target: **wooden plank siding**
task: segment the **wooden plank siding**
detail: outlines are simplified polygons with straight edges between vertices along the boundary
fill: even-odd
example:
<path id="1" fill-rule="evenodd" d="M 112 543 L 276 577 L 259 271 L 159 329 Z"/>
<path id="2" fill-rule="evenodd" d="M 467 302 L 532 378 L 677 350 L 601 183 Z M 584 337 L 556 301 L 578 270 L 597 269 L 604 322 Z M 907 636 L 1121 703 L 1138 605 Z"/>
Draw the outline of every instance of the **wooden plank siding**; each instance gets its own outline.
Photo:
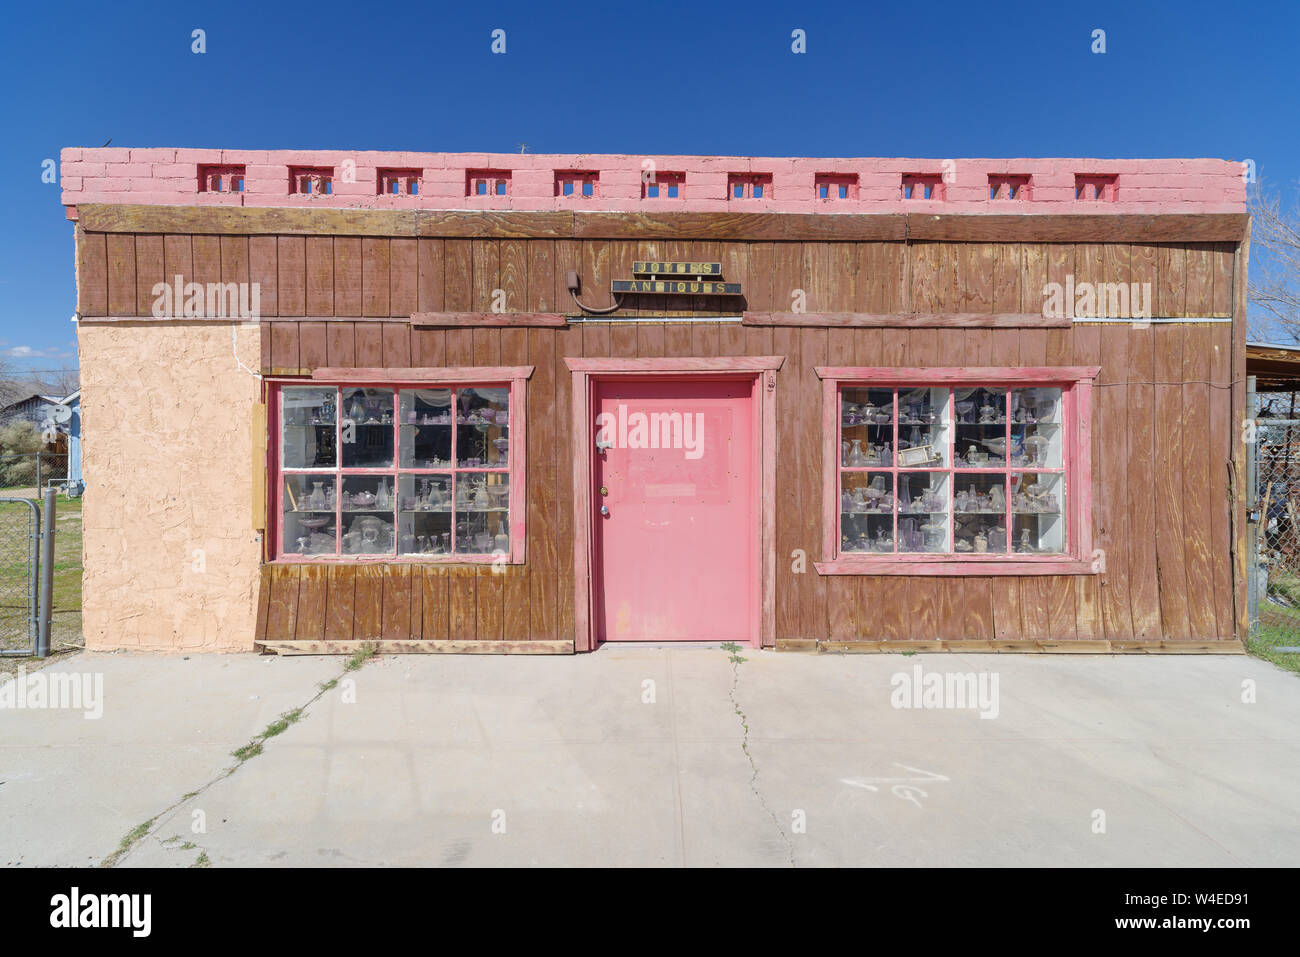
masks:
<path id="1" fill-rule="evenodd" d="M 527 563 L 494 575 L 489 568 L 439 564 L 271 565 L 263 570 L 257 638 L 278 641 L 562 641 L 573 639 L 574 568 L 570 357 L 780 355 L 786 363 L 777 377 L 776 639 L 862 643 L 901 641 L 1038 642 L 1202 642 L 1231 637 L 1235 629 L 1231 460 L 1236 444 L 1229 395 L 1239 376 L 1231 325 L 1085 324 L 1059 328 L 908 328 L 905 317 L 891 327 L 746 326 L 707 319 L 750 310 L 788 314 L 801 296 L 807 312 L 1014 314 L 1040 313 L 1046 282 L 1150 282 L 1154 316 L 1232 316 L 1240 257 L 1233 242 L 995 242 L 641 238 L 530 238 L 525 236 L 225 235 L 95 232 L 78 229 L 78 309 L 86 318 L 149 316 L 157 281 L 259 282 L 265 373 L 309 375 L 316 368 L 530 365 L 535 369 L 527 391 Z M 816 364 L 883 366 L 1100 365 L 1093 395 L 1093 537 L 1103 571 L 1095 576 L 818 576 L 822 540 L 821 384 L 812 370 Z M 629 278 L 632 259 L 722 261 L 725 280 L 743 284 L 743 297 L 627 297 L 613 316 L 645 322 L 594 321 L 562 327 L 411 327 L 415 312 L 575 313 L 563 274 L 576 269 L 586 304 L 608 305 L 610 279 Z M 685 311 L 704 321 L 655 323 Z"/>

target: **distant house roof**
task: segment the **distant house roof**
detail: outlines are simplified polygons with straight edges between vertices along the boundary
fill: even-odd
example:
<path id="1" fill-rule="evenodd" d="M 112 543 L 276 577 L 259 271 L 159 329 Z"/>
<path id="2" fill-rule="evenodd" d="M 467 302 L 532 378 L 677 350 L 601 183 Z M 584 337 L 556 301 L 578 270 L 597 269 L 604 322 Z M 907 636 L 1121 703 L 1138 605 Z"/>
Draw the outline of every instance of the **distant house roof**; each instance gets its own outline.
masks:
<path id="1" fill-rule="evenodd" d="M 1300 391 L 1300 344 L 1279 344 L 1259 342 L 1248 342 L 1246 355 L 1247 375 L 1256 377 L 1256 392 Z"/>
<path id="2" fill-rule="evenodd" d="M 33 394 L 15 400 L 4 407 L 0 408 L 0 414 L 11 410 L 35 400 L 40 400 L 54 404 L 58 404 L 63 400 L 58 396 L 54 396 L 37 394 Z"/>

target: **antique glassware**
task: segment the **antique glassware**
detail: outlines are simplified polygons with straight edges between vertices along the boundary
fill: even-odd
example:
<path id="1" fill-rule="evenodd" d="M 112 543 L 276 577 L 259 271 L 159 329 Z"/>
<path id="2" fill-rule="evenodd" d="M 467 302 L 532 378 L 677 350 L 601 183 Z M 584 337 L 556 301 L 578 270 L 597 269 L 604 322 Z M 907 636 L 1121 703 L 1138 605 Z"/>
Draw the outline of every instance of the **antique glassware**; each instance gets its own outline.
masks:
<path id="1" fill-rule="evenodd" d="M 307 502 L 309 509 L 316 510 L 322 510 L 326 509 L 328 505 L 328 501 L 323 489 L 323 482 L 312 482 L 313 489 L 308 497 Z"/>

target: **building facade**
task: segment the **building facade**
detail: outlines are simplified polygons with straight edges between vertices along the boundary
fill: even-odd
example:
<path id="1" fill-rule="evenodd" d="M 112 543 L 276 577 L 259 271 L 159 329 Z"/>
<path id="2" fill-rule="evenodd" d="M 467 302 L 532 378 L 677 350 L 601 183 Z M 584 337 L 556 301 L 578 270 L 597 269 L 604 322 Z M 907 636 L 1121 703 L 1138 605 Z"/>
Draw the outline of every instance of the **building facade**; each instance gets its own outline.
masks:
<path id="1" fill-rule="evenodd" d="M 88 647 L 340 653 L 372 639 L 385 650 L 570 653 L 621 640 L 731 640 L 788 650 L 1231 651 L 1243 632 L 1243 531 L 1244 297 L 1248 226 L 1240 164 L 1216 160 L 925 160 L 77 149 L 63 151 L 64 203 L 76 225 L 82 394 L 97 427 L 85 437 L 85 627 Z"/>

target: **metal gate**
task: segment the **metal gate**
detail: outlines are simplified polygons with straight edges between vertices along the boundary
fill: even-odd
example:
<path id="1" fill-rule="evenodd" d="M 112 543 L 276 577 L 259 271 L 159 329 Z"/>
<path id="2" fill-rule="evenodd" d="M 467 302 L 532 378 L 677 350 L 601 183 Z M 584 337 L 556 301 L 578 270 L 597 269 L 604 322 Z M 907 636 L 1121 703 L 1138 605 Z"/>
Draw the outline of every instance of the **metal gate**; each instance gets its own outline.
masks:
<path id="1" fill-rule="evenodd" d="M 39 637 L 38 592 L 40 577 L 41 510 L 36 502 L 22 498 L 0 498 L 0 656 L 31 656 L 37 654 Z"/>

